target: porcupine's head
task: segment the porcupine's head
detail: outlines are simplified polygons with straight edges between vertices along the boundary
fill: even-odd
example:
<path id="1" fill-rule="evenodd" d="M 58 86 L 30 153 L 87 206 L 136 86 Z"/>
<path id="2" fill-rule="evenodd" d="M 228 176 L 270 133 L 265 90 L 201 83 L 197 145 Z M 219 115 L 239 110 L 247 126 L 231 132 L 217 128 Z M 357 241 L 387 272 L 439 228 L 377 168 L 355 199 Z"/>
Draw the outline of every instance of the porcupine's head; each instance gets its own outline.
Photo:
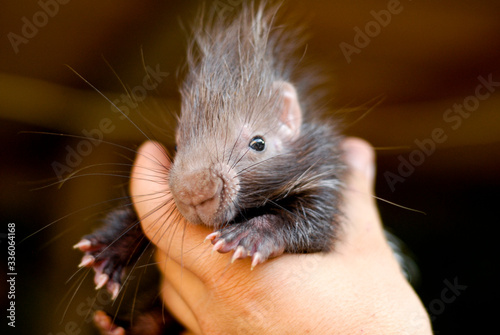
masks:
<path id="1" fill-rule="evenodd" d="M 237 18 L 229 22 L 218 18 L 199 23 L 200 28 L 194 30 L 192 43 L 188 53 L 188 74 L 181 89 L 182 107 L 176 136 L 177 151 L 170 175 L 170 186 L 177 208 L 188 221 L 220 229 L 223 224 L 281 198 L 291 195 L 290 182 L 306 172 L 313 162 L 297 161 L 304 149 L 296 149 L 304 131 L 303 114 L 297 91 L 289 81 L 290 63 L 287 59 L 294 51 L 293 36 L 274 32 L 272 27 L 275 11 L 245 6 Z"/>

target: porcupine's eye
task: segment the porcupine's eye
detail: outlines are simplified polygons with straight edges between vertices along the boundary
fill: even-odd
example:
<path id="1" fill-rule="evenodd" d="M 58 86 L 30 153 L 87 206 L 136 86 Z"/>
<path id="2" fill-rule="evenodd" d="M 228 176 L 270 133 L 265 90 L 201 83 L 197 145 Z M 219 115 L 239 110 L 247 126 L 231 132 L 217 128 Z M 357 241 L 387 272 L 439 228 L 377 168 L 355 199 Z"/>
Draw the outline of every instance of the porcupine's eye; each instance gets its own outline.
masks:
<path id="1" fill-rule="evenodd" d="M 254 139 L 253 137 L 249 143 L 249 147 L 254 150 L 257 151 L 263 151 L 265 148 L 265 143 L 264 139 L 260 136 L 255 136 Z"/>

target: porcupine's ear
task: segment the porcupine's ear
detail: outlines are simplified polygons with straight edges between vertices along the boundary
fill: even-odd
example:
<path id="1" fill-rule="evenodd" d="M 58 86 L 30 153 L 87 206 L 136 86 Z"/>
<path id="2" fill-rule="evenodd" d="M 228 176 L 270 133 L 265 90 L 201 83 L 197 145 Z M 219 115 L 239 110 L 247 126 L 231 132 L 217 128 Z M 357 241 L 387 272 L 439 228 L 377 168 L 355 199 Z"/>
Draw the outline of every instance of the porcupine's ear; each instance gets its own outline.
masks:
<path id="1" fill-rule="evenodd" d="M 279 118 L 286 136 L 295 139 L 300 135 L 300 130 L 302 122 L 302 113 L 296 90 L 292 84 L 284 81 L 277 81 L 273 83 L 273 89 L 277 91 L 280 99 L 282 102 L 280 105 Z"/>

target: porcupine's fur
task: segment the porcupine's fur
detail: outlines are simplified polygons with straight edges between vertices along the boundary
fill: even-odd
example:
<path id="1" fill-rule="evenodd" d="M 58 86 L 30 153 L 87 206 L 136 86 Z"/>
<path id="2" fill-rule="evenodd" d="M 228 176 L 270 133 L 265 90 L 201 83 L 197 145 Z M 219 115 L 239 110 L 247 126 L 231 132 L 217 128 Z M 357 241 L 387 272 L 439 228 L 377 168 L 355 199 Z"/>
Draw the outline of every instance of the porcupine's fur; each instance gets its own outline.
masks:
<path id="1" fill-rule="evenodd" d="M 221 232 L 223 236 L 230 237 L 223 230 L 233 230 L 235 225 L 228 226 L 227 222 L 240 224 L 252 218 L 267 217 L 264 229 L 288 252 L 312 252 L 329 250 L 338 230 L 338 213 L 343 165 L 340 159 L 339 142 L 340 138 L 332 123 L 319 119 L 319 109 L 307 98 L 307 85 L 312 76 L 292 76 L 299 65 L 294 57 L 301 44 L 299 33 L 289 27 L 273 26 L 276 13 L 276 8 L 243 6 L 241 14 L 229 23 L 222 19 L 210 20 L 208 24 L 198 24 L 195 28 L 191 45 L 188 54 L 188 75 L 182 87 L 182 112 L 177 133 L 178 151 L 171 175 L 186 174 L 186 170 L 211 169 L 220 162 L 236 173 L 215 171 L 237 180 L 233 186 L 239 189 L 231 204 L 225 205 L 224 214 L 216 217 L 211 227 L 224 228 Z M 272 89 L 274 83 L 290 82 L 297 90 L 303 118 L 298 135 L 291 139 L 283 138 L 282 147 L 275 156 L 264 159 L 249 157 L 247 143 L 238 143 L 245 132 L 264 135 L 276 132 L 281 127 L 280 113 L 282 97 Z M 175 188 L 171 187 L 175 198 Z M 174 186 L 171 176 L 170 185 Z"/>
<path id="2" fill-rule="evenodd" d="M 277 7 L 244 3 L 237 18 L 227 19 L 219 17 L 215 11 L 201 14 L 194 26 L 188 50 L 186 76 L 181 88 L 182 106 L 176 137 L 178 149 L 170 173 L 171 191 L 180 211 L 186 218 L 196 220 L 196 209 L 183 210 L 180 194 L 188 192 L 186 183 L 192 180 L 195 187 L 203 180 L 217 189 L 216 202 L 199 222 L 213 228 L 218 232 L 210 237 L 221 253 L 244 248 L 237 258 L 252 256 L 256 265 L 284 252 L 295 253 L 330 251 L 339 232 L 339 204 L 344 166 L 341 161 L 339 145 L 340 137 L 333 123 L 320 119 L 320 110 L 308 96 L 312 75 L 297 76 L 300 58 L 294 57 L 302 46 L 301 35 L 293 28 L 275 25 Z M 79 246 L 89 260 L 87 266 L 94 266 L 99 275 L 108 275 L 106 286 L 115 296 L 121 283 L 122 267 L 134 263 L 145 245 L 140 245 L 131 250 L 119 240 L 147 241 L 138 229 L 130 229 L 138 221 L 133 211 L 120 209 L 110 214 L 104 227 L 90 235 L 85 236 Z M 286 89 L 295 96 L 301 112 L 300 120 L 288 120 L 297 127 L 284 125 L 283 116 Z M 266 139 L 266 156 L 249 150 L 249 142 L 256 134 Z M 114 258 L 110 253 L 126 253 Z M 109 236 L 110 227 L 117 233 Z M 203 203 L 214 200 L 208 196 Z M 125 214 L 128 218 L 116 219 Z"/>

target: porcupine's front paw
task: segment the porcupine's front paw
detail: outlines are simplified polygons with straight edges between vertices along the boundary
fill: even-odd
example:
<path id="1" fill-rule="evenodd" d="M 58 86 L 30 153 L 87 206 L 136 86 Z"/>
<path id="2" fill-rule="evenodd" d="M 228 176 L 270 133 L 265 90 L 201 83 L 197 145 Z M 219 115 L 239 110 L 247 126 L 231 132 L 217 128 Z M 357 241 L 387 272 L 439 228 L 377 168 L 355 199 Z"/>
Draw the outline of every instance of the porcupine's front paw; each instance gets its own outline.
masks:
<path id="1" fill-rule="evenodd" d="M 112 247 L 108 241 L 103 241 L 97 232 L 94 234 L 84 236 L 81 241 L 74 245 L 74 248 L 80 249 L 84 254 L 78 267 L 92 267 L 95 272 L 94 280 L 97 290 L 105 286 L 108 291 L 112 294 L 112 298 L 115 299 L 118 294 L 121 284 L 121 277 L 123 273 L 124 266 L 123 262 Z"/>
<path id="2" fill-rule="evenodd" d="M 112 294 L 112 298 L 115 299 L 119 292 L 121 285 L 121 280 L 126 266 L 134 263 L 143 251 L 147 241 L 139 225 L 135 214 L 132 209 L 118 209 L 110 212 L 104 221 L 104 226 L 93 233 L 85 236 L 73 247 L 80 250 L 85 253 L 79 267 L 92 267 L 95 272 L 94 281 L 97 289 L 104 287 Z"/>
<path id="3" fill-rule="evenodd" d="M 234 250 L 232 261 L 233 262 L 237 259 L 242 259 L 248 256 L 252 258 L 251 269 L 264 262 L 268 259 L 283 254 L 285 247 L 282 233 L 276 229 L 278 225 L 270 223 L 274 216 L 260 216 L 252 219 L 246 222 L 238 223 L 230 225 L 220 230 L 210 234 L 205 239 L 210 240 L 214 246 L 212 250 L 224 253 Z"/>

